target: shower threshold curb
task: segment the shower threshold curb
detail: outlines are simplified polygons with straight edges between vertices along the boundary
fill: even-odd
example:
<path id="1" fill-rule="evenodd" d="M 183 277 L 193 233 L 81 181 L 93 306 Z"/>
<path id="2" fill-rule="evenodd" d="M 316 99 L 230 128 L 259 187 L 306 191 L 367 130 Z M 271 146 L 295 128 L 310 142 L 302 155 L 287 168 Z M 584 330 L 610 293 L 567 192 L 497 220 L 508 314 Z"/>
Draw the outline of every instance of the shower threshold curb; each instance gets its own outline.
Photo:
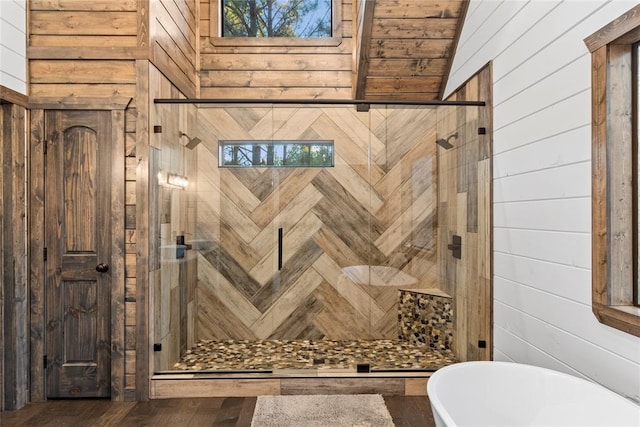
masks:
<path id="1" fill-rule="evenodd" d="M 307 372 L 310 370 L 284 370 L 268 373 L 261 372 L 251 373 L 246 372 L 240 373 L 166 373 L 154 375 L 151 380 L 151 399 L 209 397 L 250 397 L 262 395 L 327 394 L 365 394 L 369 393 L 402 396 L 426 396 L 426 384 L 433 371 L 358 372 L 354 371 L 326 370 Z"/>
<path id="2" fill-rule="evenodd" d="M 429 377 L 438 369 L 414 370 L 407 370 L 359 372 L 350 370 L 337 370 L 330 369 L 317 371 L 306 369 L 288 369 L 268 371 L 240 371 L 218 372 L 210 371 L 206 372 L 194 371 L 187 371 L 181 372 L 171 371 L 159 372 L 153 375 L 152 380 L 173 379 L 201 379 L 205 378 L 216 379 L 233 379 L 244 378 L 248 379 L 257 378 L 288 378 L 292 377 L 301 378 L 394 378 L 417 377 Z"/>

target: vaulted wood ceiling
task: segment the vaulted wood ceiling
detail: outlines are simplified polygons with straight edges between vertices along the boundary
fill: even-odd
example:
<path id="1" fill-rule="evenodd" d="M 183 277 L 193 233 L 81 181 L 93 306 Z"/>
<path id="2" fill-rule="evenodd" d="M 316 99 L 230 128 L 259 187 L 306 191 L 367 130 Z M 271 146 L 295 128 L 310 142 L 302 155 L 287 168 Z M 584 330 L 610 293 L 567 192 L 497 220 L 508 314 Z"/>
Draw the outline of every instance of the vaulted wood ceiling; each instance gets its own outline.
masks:
<path id="1" fill-rule="evenodd" d="M 468 4 L 468 0 L 364 0 L 362 4 L 360 38 L 359 42 L 355 98 L 361 99 L 437 100 L 441 98 L 449 69 Z"/>

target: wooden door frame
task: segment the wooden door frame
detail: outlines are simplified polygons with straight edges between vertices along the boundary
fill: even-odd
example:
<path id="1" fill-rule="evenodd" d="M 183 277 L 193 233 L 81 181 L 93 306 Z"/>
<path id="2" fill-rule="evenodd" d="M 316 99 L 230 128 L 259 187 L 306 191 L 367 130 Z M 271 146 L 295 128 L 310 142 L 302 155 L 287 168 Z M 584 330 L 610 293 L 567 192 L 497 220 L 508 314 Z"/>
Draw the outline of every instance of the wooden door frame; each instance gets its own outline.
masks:
<path id="1" fill-rule="evenodd" d="M 45 374 L 43 360 L 45 353 L 45 269 L 42 260 L 44 249 L 44 214 L 45 210 L 44 141 L 45 133 L 44 120 L 45 110 L 105 110 L 111 112 L 112 139 L 111 143 L 112 161 L 112 178 L 111 211 L 112 224 L 111 239 L 111 351 L 111 400 L 124 401 L 125 371 L 125 329 L 124 325 L 125 265 L 124 192 L 125 174 L 125 110 L 130 100 L 126 102 L 111 99 L 99 100 L 92 99 L 85 102 L 62 103 L 56 104 L 32 102 L 29 130 L 28 165 L 29 165 L 28 206 L 29 216 L 27 237 L 30 263 L 29 271 L 30 307 L 30 401 L 34 402 L 46 400 Z"/>

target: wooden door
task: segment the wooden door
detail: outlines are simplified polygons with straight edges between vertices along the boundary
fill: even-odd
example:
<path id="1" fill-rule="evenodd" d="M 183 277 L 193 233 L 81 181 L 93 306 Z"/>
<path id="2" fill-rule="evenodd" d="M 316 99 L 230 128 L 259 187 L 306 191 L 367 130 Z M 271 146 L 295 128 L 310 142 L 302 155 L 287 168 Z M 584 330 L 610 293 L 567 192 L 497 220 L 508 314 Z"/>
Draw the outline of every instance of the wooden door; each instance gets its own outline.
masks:
<path id="1" fill-rule="evenodd" d="M 46 318 L 46 389 L 48 398 L 93 397 L 108 397 L 110 393 L 110 311 L 111 273 L 108 268 L 110 263 L 111 243 L 111 113 L 107 111 L 47 111 L 45 115 L 45 178 Z"/>

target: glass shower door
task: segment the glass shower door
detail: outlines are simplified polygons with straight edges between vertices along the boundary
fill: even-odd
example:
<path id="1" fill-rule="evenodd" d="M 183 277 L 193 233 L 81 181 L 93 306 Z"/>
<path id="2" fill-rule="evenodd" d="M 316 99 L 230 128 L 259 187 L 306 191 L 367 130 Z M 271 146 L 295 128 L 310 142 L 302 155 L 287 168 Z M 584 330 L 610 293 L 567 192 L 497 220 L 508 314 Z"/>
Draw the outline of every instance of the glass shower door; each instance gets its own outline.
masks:
<path id="1" fill-rule="evenodd" d="M 348 267 L 370 265 L 370 216 L 379 206 L 372 206 L 369 177 L 369 112 L 356 112 L 353 106 L 276 106 L 270 107 L 227 106 L 201 109 L 200 121 L 217 147 L 215 171 L 198 170 L 206 176 L 199 180 L 198 231 L 214 243 L 212 252 L 199 261 L 199 300 L 198 333 L 202 339 L 243 341 L 237 352 L 245 357 L 242 365 L 250 369 L 312 368 L 333 363 L 337 360 L 313 344 L 318 341 L 371 339 L 379 334 L 372 330 L 371 310 L 373 305 L 367 284 L 344 273 Z M 379 309 L 377 322 L 386 315 Z M 288 353 L 286 357 L 275 356 L 281 351 Z M 247 364 L 247 357 L 255 360 Z"/>
<path id="2" fill-rule="evenodd" d="M 283 257 L 278 274 L 278 288 L 272 290 L 273 332 L 270 339 L 286 340 L 292 353 L 299 353 L 292 358 L 284 352 L 283 358 L 294 362 L 282 360 L 276 365 L 304 369 L 355 368 L 345 356 L 354 346 L 345 342 L 371 339 L 371 303 L 366 286 L 350 279 L 344 272 L 348 266 L 368 264 L 370 245 L 369 235 L 371 203 L 369 175 L 369 112 L 359 112 L 352 106 L 274 106 L 274 141 L 279 143 L 286 141 L 294 146 L 299 143 L 306 148 L 287 158 L 281 168 L 274 169 L 274 198 L 277 202 L 274 229 L 281 230 L 281 238 L 278 243 Z"/>

